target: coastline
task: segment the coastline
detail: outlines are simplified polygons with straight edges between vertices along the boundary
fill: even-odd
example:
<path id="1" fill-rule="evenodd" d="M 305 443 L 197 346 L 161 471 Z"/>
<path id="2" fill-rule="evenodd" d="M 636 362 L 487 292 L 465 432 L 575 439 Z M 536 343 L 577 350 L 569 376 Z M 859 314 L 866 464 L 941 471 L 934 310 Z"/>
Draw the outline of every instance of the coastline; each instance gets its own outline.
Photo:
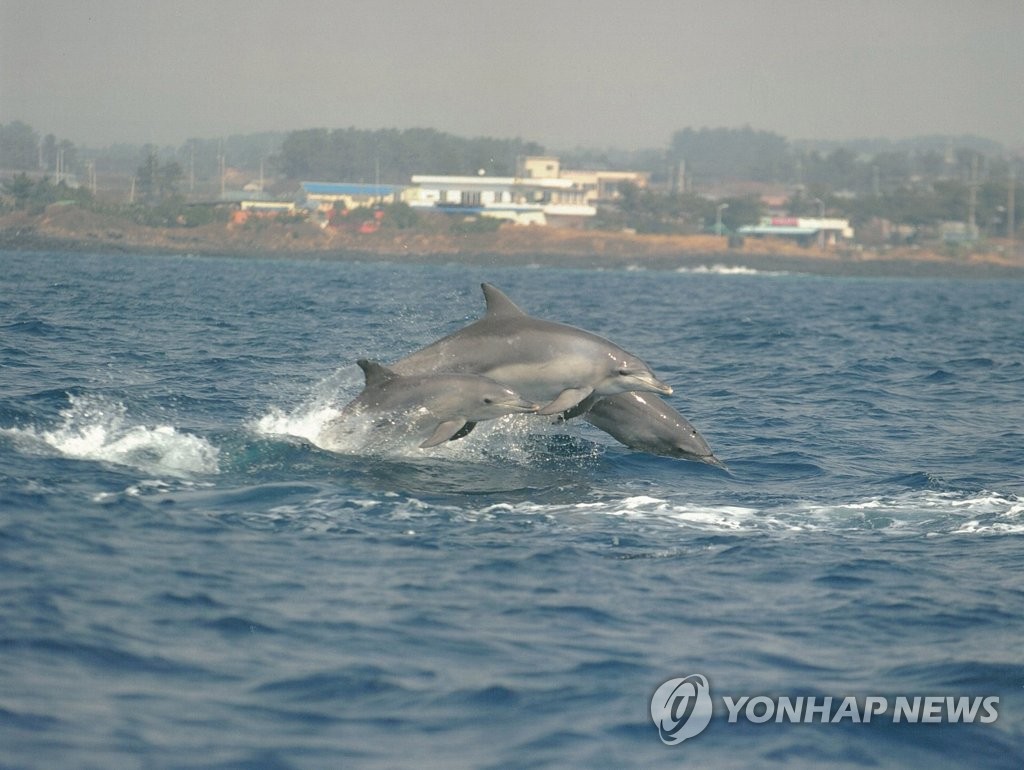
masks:
<path id="1" fill-rule="evenodd" d="M 0 215 L 0 250 L 112 253 L 173 254 L 287 259 L 294 258 L 346 261 L 405 261 L 431 264 L 457 262 L 478 265 L 540 265 L 601 269 L 741 269 L 833 275 L 915 277 L 1024 278 L 1024 257 L 991 252 L 950 256 L 918 248 L 871 250 L 854 248 L 822 249 L 780 241 L 749 239 L 740 247 L 729 247 L 725 238 L 711 235 L 658 235 L 532 227 L 504 227 L 494 232 L 459 233 L 384 228 L 372 234 L 318 227 L 313 224 L 264 222 L 257 226 L 216 223 L 195 228 L 142 226 L 114 216 L 58 204 L 35 216 L 20 212 Z"/>

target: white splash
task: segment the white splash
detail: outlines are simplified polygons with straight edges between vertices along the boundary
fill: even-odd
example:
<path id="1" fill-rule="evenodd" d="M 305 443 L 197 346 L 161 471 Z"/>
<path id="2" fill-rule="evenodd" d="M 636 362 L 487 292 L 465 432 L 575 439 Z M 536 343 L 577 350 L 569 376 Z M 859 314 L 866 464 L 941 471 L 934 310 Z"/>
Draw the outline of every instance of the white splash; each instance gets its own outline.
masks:
<path id="1" fill-rule="evenodd" d="M 469 436 L 426 449 L 418 447 L 425 437 L 413 430 L 407 430 L 399 420 L 384 425 L 378 416 L 355 414 L 342 415 L 342 411 L 337 405 L 317 396 L 289 411 L 272 406 L 266 414 L 255 421 L 253 428 L 256 433 L 267 436 L 291 436 L 301 438 L 321 449 L 340 454 L 395 458 L 399 459 L 444 458 L 468 462 L 483 461 L 489 453 L 498 452 L 508 460 L 521 453 L 525 463 L 527 454 L 524 447 L 526 437 L 550 430 L 550 420 L 526 416 L 512 415 L 478 424 Z"/>
<path id="2" fill-rule="evenodd" d="M 498 419 L 478 423 L 471 434 L 461 439 L 425 449 L 418 447 L 426 436 L 405 429 L 400 420 L 384 425 L 379 416 L 347 414 L 342 417 L 342 407 L 357 395 L 362 385 L 362 376 L 353 365 L 339 370 L 315 385 L 307 398 L 289 410 L 273 405 L 249 427 L 262 436 L 288 436 L 301 438 L 321 449 L 340 454 L 402 459 L 444 458 L 464 462 L 484 462 L 490 455 L 499 454 L 507 461 L 528 463 L 530 456 L 527 446 L 529 437 L 550 433 L 553 429 L 551 418 L 526 415 L 508 415 Z"/>
<path id="3" fill-rule="evenodd" d="M 899 534 L 916 534 L 926 537 L 992 534 L 1024 534 L 1024 498 L 985 492 L 975 494 L 926 491 L 916 491 L 889 497 L 876 497 L 825 504 L 798 501 L 761 507 L 715 503 L 690 502 L 640 495 L 556 504 L 530 502 L 500 503 L 462 514 L 470 517 L 537 516 L 569 523 L 576 516 L 593 517 L 602 516 L 619 517 L 636 523 L 714 533 L 735 533 L 752 532 L 773 533 L 858 532 L 878 530 Z"/>
<path id="4" fill-rule="evenodd" d="M 71 396 L 69 407 L 61 412 L 61 424 L 53 429 L 29 428 L 1 428 L 0 432 L 11 437 L 28 452 L 53 453 L 66 458 L 103 462 L 132 467 L 151 473 L 177 476 L 218 473 L 218 449 L 205 439 L 167 425 L 150 426 L 130 423 L 125 406 L 121 403 L 94 396 Z"/>
<path id="5" fill-rule="evenodd" d="M 785 271 L 777 271 L 761 270 L 743 266 L 732 266 L 721 264 L 716 264 L 712 265 L 701 265 L 694 267 L 680 267 L 676 269 L 677 273 L 704 275 L 747 276 L 783 276 L 791 274 Z"/>
<path id="6" fill-rule="evenodd" d="M 290 412 L 274 407 L 256 421 L 254 428 L 257 433 L 269 436 L 278 435 L 293 436 L 302 438 L 322 448 L 331 448 L 324 445 L 321 435 L 325 426 L 340 415 L 340 409 L 319 399 L 302 404 Z"/>

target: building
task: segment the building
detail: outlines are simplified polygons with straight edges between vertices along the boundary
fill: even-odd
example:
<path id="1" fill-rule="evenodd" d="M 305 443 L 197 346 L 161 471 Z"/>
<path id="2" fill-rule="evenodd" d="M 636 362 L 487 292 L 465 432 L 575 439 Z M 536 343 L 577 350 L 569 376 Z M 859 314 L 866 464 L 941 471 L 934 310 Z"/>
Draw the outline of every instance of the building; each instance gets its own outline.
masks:
<path id="1" fill-rule="evenodd" d="M 500 218 L 519 224 L 578 226 L 595 216 L 599 204 L 615 202 L 620 196 L 620 185 L 627 182 L 642 187 L 647 187 L 648 175 L 640 172 L 584 171 L 562 169 L 559 158 L 552 156 L 520 156 L 516 162 L 516 175 L 512 177 L 462 176 L 413 176 L 414 191 L 410 192 L 408 203 L 417 208 Z"/>
<path id="2" fill-rule="evenodd" d="M 484 216 L 507 220 L 517 224 L 556 225 L 576 224 L 585 219 L 596 215 L 596 208 L 585 203 L 582 193 L 570 179 L 472 176 L 444 176 L 416 175 L 411 178 L 414 188 L 410 191 L 407 202 L 414 208 L 435 210 L 451 214 Z"/>
<path id="3" fill-rule="evenodd" d="M 241 211 L 247 211 L 257 215 L 269 215 L 294 214 L 296 211 L 296 206 L 294 202 L 288 202 L 257 200 L 243 200 L 239 202 L 239 207 Z"/>
<path id="4" fill-rule="evenodd" d="M 779 237 L 794 240 L 806 245 L 817 243 L 823 246 L 835 246 L 854 238 L 854 232 L 848 220 L 835 218 L 773 217 L 763 217 L 758 224 L 739 227 L 736 231 L 738 235 L 746 237 Z"/>
<path id="5" fill-rule="evenodd" d="M 339 203 L 346 209 L 405 202 L 415 209 L 468 216 L 484 216 L 529 225 L 578 226 L 597 215 L 597 204 L 613 202 L 620 196 L 619 185 L 628 182 L 646 188 L 648 175 L 637 172 L 584 171 L 562 170 L 559 158 L 551 156 L 520 156 L 516 163 L 516 175 L 512 177 L 490 177 L 482 172 L 475 176 L 413 175 L 410 186 L 373 184 L 301 182 L 302 195 L 308 208 L 316 209 L 324 220 Z"/>
<path id="6" fill-rule="evenodd" d="M 551 156 L 519 156 L 516 165 L 516 176 L 523 179 L 567 179 L 573 182 L 573 190 L 583 195 L 578 198 L 583 204 L 594 206 L 604 203 L 612 203 L 621 197 L 619 186 L 624 183 L 629 183 L 641 188 L 647 188 L 649 181 L 649 174 L 645 172 L 592 170 L 578 170 L 562 169 L 559 158 Z"/>
<path id="7" fill-rule="evenodd" d="M 560 178 L 572 180 L 576 189 L 582 192 L 583 202 L 594 206 L 613 203 L 621 198 L 620 185 L 625 184 L 631 184 L 642 189 L 647 187 L 649 182 L 649 174 L 645 172 L 563 170 Z"/>
<path id="8" fill-rule="evenodd" d="M 560 158 L 552 156 L 518 156 L 516 160 L 516 177 L 525 179 L 556 178 L 560 177 Z"/>
<path id="9" fill-rule="evenodd" d="M 308 206 L 327 211 L 339 203 L 346 209 L 392 204 L 403 200 L 407 187 L 398 185 L 350 183 L 302 182 L 301 187 L 302 194 Z"/>

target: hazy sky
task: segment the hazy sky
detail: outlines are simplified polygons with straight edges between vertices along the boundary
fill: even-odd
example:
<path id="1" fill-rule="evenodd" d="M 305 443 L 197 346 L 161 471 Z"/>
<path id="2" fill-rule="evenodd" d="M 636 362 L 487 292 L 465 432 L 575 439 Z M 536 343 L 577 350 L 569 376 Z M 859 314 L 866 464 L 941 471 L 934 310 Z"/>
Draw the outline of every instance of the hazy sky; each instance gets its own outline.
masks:
<path id="1" fill-rule="evenodd" d="M 0 122 L 22 119 L 39 131 L 95 147 L 117 142 L 180 144 L 187 138 L 312 127 L 432 127 L 461 135 L 534 138 L 553 150 L 577 146 L 664 147 L 675 130 L 685 127 L 750 126 L 797 138 L 837 139 L 973 133 L 1024 149 L 1024 2 L 1020 0 L 538 0 L 375 0 L 0 0 Z"/>

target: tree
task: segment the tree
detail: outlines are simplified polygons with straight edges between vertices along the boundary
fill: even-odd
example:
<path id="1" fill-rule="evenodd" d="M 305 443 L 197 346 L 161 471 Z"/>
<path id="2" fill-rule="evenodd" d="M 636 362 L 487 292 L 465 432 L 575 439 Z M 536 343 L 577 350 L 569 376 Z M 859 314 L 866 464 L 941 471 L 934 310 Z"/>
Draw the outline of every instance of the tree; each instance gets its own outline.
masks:
<path id="1" fill-rule="evenodd" d="M 48 205 L 58 201 L 75 202 L 81 205 L 90 205 L 94 199 L 86 188 L 72 188 L 64 183 L 55 184 L 45 177 L 34 182 L 26 173 L 22 172 L 3 182 L 2 187 L 5 193 L 14 199 L 16 209 L 27 209 L 35 213 L 42 212 Z"/>
<path id="2" fill-rule="evenodd" d="M 177 186 L 184 175 L 182 168 L 177 162 L 172 161 L 162 165 L 154 148 L 150 147 L 143 162 L 136 171 L 136 187 L 140 200 L 148 205 L 154 205 L 167 200 L 177 195 Z"/>
<path id="3" fill-rule="evenodd" d="M 748 126 L 740 129 L 721 128 L 696 130 L 688 128 L 676 132 L 672 137 L 671 154 L 674 161 L 685 161 L 688 175 L 705 179 L 741 179 L 763 181 L 774 181 L 788 176 L 792 161 L 788 141 L 783 137 L 770 132 L 756 131 Z"/>
<path id="4" fill-rule="evenodd" d="M 136 190 L 140 200 L 146 204 L 153 205 L 157 202 L 159 186 L 159 160 L 154 149 L 150 147 L 143 162 L 136 171 Z"/>
<path id="5" fill-rule="evenodd" d="M 25 209 L 32 196 L 35 189 L 35 183 L 23 172 L 3 182 L 3 186 L 4 192 L 14 198 L 16 209 Z"/>
<path id="6" fill-rule="evenodd" d="M 20 121 L 14 121 L 5 125 L 0 125 L 0 168 L 15 170 L 29 170 L 38 168 L 38 136 L 30 126 Z"/>
<path id="7" fill-rule="evenodd" d="M 172 161 L 159 166 L 158 177 L 158 196 L 163 200 L 178 195 L 178 185 L 184 176 L 183 168 L 176 162 Z"/>
<path id="8" fill-rule="evenodd" d="M 291 132 L 282 142 L 278 166 L 287 177 L 294 179 L 326 179 L 365 182 L 406 183 L 412 174 L 475 174 L 482 168 L 487 174 L 506 176 L 514 173 L 516 156 L 542 154 L 543 148 L 538 144 L 517 139 L 462 138 L 431 129 L 385 130 L 372 131 L 349 128 L 336 130 L 314 129 Z"/>
<path id="9" fill-rule="evenodd" d="M 55 134 L 47 134 L 42 141 L 41 152 L 42 168 L 46 170 L 52 171 L 56 169 L 58 154 L 58 143 Z"/>

